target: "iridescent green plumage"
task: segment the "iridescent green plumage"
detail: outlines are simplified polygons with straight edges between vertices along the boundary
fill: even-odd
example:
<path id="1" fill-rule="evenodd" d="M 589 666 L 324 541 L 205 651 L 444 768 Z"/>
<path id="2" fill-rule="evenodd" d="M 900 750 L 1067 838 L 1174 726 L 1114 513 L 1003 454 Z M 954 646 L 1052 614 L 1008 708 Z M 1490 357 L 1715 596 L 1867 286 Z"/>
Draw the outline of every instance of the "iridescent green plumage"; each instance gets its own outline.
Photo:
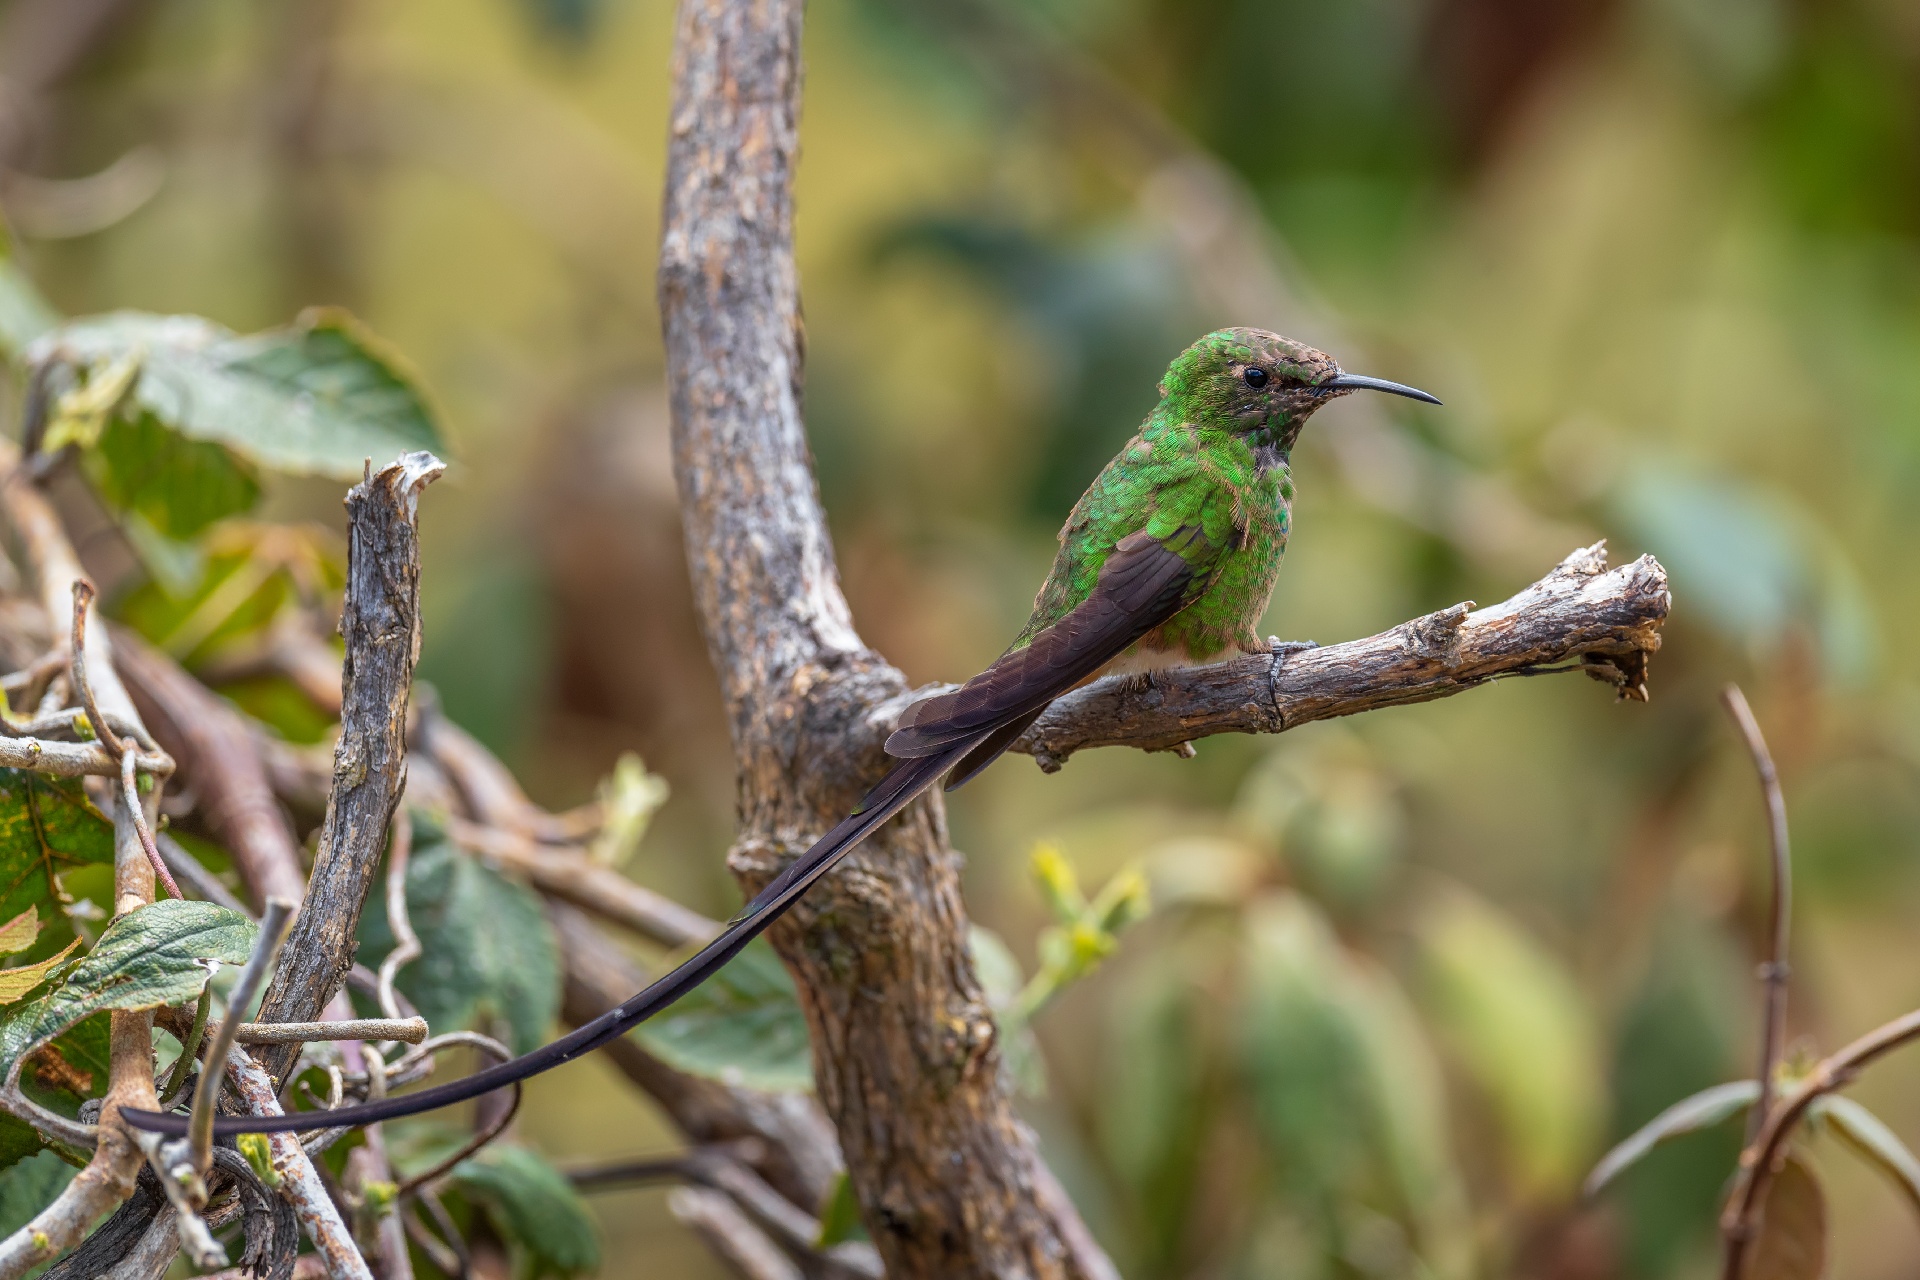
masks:
<path id="1" fill-rule="evenodd" d="M 1196 572 L 1182 609 L 1113 661 L 1115 666 L 1133 670 L 1216 661 L 1262 647 L 1254 627 L 1268 605 L 1287 542 L 1293 488 L 1287 455 L 1301 424 L 1317 405 L 1339 392 L 1304 391 L 1339 371 L 1326 356 L 1272 334 L 1251 330 L 1227 330 L 1208 335 L 1180 356 L 1161 383 L 1161 398 L 1137 434 L 1095 479 L 1060 531 L 1060 551 L 1016 648 L 1059 621 L 1092 592 L 1107 558 L 1121 539 L 1139 529 L 1162 541 L 1182 528 L 1197 527 L 1202 536 L 1182 551 Z M 1263 368 L 1270 378 L 1263 388 L 1248 387 L 1243 376 L 1247 368 Z"/>

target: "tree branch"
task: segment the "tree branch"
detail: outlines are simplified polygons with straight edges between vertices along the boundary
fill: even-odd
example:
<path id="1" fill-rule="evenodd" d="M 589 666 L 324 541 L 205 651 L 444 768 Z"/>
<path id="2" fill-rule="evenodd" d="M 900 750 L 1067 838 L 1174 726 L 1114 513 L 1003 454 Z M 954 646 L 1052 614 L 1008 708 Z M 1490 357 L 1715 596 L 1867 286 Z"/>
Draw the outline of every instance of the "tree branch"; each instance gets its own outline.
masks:
<path id="1" fill-rule="evenodd" d="M 257 1019 L 262 1022 L 311 1021 L 324 1009 L 352 965 L 357 923 L 405 783 L 407 707 L 419 642 L 419 554 L 416 524 L 418 495 L 445 467 L 429 453 L 411 453 L 369 476 L 346 497 L 350 523 L 348 579 L 341 629 L 346 640 L 340 736 L 335 751 L 333 780 L 307 898 L 284 950 L 282 965 Z M 271 1076 L 284 1079 L 299 1051 L 297 1045 L 275 1046 L 261 1058 Z"/>
<path id="2" fill-rule="evenodd" d="M 1011 749 L 1032 755 L 1049 772 L 1078 750 L 1115 745 L 1167 751 L 1193 739 L 1225 732 L 1273 733 L 1314 721 L 1450 696 L 1505 676 L 1534 674 L 1551 669 L 1583 670 L 1618 687 L 1624 697 L 1645 699 L 1645 668 L 1671 604 L 1665 571 L 1650 555 L 1608 572 L 1602 543 L 1573 552 L 1547 576 L 1498 606 L 1474 611 L 1462 604 L 1406 623 L 1372 637 L 1276 657 L 1254 656 L 1210 666 L 1156 672 L 1147 690 L 1111 676 L 1059 699 Z"/>

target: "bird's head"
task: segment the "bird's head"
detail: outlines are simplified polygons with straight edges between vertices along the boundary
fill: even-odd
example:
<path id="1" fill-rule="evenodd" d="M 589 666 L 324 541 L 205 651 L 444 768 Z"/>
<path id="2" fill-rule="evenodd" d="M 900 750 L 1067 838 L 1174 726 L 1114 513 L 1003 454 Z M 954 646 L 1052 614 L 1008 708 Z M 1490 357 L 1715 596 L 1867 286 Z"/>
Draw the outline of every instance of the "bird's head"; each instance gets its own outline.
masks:
<path id="1" fill-rule="evenodd" d="M 1433 395 L 1395 382 L 1343 372 L 1331 357 L 1302 343 L 1260 329 L 1236 328 L 1213 332 L 1201 338 L 1174 360 L 1160 386 L 1161 394 L 1184 421 L 1230 422 L 1235 432 L 1249 437 L 1254 444 L 1288 451 L 1308 417 L 1327 402 L 1356 390 L 1376 390 L 1440 405 Z"/>

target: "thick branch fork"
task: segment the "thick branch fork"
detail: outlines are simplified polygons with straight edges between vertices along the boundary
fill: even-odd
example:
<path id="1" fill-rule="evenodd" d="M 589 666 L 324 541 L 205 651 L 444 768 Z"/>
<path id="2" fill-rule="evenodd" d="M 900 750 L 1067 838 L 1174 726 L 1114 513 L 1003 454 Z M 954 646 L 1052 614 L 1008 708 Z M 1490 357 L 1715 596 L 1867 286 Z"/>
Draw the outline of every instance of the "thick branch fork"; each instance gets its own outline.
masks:
<path id="1" fill-rule="evenodd" d="M 1104 745 L 1169 751 L 1195 739 L 1226 732 L 1273 733 L 1315 721 L 1449 696 L 1503 677 L 1578 669 L 1617 686 L 1623 696 L 1644 700 L 1647 658 L 1660 647 L 1660 630 L 1671 606 L 1665 570 L 1651 555 L 1609 571 L 1601 543 L 1575 551 L 1543 579 L 1499 605 L 1473 611 L 1469 602 L 1421 617 L 1365 639 L 1285 654 L 1250 656 L 1215 665 L 1158 672 L 1147 687 L 1123 677 L 1109 677 L 1059 699 L 1013 747 L 1052 772 L 1074 752 Z"/>

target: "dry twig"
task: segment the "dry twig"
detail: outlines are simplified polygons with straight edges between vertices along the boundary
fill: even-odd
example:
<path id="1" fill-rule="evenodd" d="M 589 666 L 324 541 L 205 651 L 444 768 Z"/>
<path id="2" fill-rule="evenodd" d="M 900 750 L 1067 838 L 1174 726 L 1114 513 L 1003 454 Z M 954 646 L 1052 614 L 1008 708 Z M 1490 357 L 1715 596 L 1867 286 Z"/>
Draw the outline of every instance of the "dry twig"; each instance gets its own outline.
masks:
<path id="1" fill-rule="evenodd" d="M 347 642 L 343 681 L 343 719 L 335 753 L 334 776 L 305 907 L 288 942 L 283 963 L 260 1014 L 260 1021 L 309 1021 L 316 1017 L 338 988 L 352 962 L 355 929 L 406 779 L 405 726 L 419 639 L 417 505 L 419 494 L 445 467 L 430 454 L 414 452 L 371 474 L 349 493 L 349 566 L 342 630 Z M 298 1049 L 284 1045 L 264 1056 L 271 1074 L 285 1078 Z"/>
<path id="2" fill-rule="evenodd" d="M 1771 884 L 1770 923 L 1767 958 L 1759 971 L 1766 993 L 1756 1080 L 1760 1091 L 1756 1103 L 1750 1111 L 1747 1140 L 1751 1145 L 1773 1105 L 1775 1071 L 1783 1051 L 1789 976 L 1789 951 L 1792 885 L 1789 834 L 1784 797 L 1771 753 L 1743 692 L 1732 683 L 1723 691 L 1722 700 L 1742 735 L 1757 774 L 1768 818 Z"/>
<path id="3" fill-rule="evenodd" d="M 395 814 L 389 844 L 386 877 L 386 909 L 396 944 L 382 962 L 377 975 L 379 1008 L 390 1020 L 400 1017 L 394 985 L 398 970 L 422 954 L 421 943 L 411 924 L 407 903 L 407 878 L 411 847 L 411 824 L 404 811 Z"/>
<path id="4" fill-rule="evenodd" d="M 272 973 L 295 909 L 292 903 L 279 899 L 267 900 L 254 949 L 230 993 L 228 1008 L 208 1046 L 206 1062 L 214 1065 L 226 1060 L 248 1009 Z M 187 1138 L 192 1168 L 203 1178 L 210 1166 L 213 1124 L 222 1073 L 215 1066 L 202 1072 L 195 1093 Z"/>
<path id="5" fill-rule="evenodd" d="M 292 1200 L 301 1223 L 323 1259 L 329 1280 L 373 1280 L 373 1276 L 312 1162 L 295 1134 L 279 1133 L 268 1135 L 273 1166 L 282 1179 L 283 1192 Z M 262 1067 L 237 1048 L 227 1058 L 227 1070 L 242 1101 L 253 1114 L 270 1115 L 281 1114 L 272 1083 Z"/>

